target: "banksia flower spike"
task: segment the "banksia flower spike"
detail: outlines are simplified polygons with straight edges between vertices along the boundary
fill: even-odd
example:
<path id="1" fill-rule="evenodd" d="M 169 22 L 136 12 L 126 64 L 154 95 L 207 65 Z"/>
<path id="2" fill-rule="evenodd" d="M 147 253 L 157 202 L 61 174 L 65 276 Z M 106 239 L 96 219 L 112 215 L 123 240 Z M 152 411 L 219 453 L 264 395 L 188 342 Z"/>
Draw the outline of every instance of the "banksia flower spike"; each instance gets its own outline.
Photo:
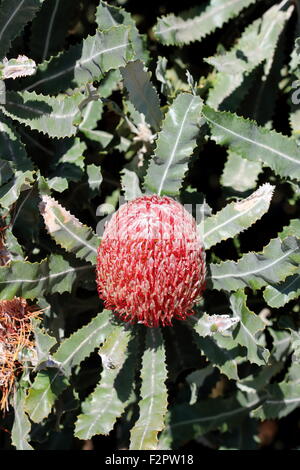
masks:
<path id="1" fill-rule="evenodd" d="M 106 225 L 102 241 L 98 249 L 97 266 L 97 282 L 99 297 L 104 300 L 105 307 L 112 310 L 125 321 L 141 323 L 150 327 L 171 325 L 174 318 L 183 320 L 193 312 L 192 307 L 196 300 L 200 298 L 205 286 L 205 258 L 204 249 L 194 219 L 181 204 L 166 196 L 162 197 L 154 195 L 140 197 L 121 206 Z"/>
<path id="2" fill-rule="evenodd" d="M 34 344 L 32 337 L 32 319 L 38 317 L 40 313 L 37 309 L 28 305 L 26 300 L 22 298 L 15 298 L 11 300 L 4 300 L 0 301 L 0 410 L 4 411 L 8 409 L 8 398 L 14 384 L 16 376 L 22 371 L 22 366 L 20 354 L 24 348 L 33 350 Z"/>

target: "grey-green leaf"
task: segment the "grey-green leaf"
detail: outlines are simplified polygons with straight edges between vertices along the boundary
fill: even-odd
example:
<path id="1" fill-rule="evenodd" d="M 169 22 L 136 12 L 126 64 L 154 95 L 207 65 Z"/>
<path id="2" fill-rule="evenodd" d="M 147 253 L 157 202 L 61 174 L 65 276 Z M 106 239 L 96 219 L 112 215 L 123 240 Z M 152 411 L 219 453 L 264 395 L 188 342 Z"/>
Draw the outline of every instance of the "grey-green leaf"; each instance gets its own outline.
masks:
<path id="1" fill-rule="evenodd" d="M 300 179 L 300 150 L 295 140 L 286 136 L 259 126 L 253 121 L 241 118 L 234 114 L 227 112 L 222 112 L 216 111 L 205 105 L 202 113 L 210 126 L 213 140 L 220 145 L 225 145 L 243 157 L 251 161 L 261 161 L 263 165 L 268 166 L 277 174 L 282 177 L 293 179 Z"/>
<path id="2" fill-rule="evenodd" d="M 166 386 L 167 372 L 165 361 L 165 351 L 162 334 L 159 329 L 152 328 L 147 330 L 146 343 L 146 348 L 143 357 L 141 376 L 142 381 L 141 390 L 141 399 L 139 403 L 139 417 L 131 430 L 130 445 L 130 450 L 153 450 L 157 449 L 158 441 L 158 432 L 162 431 L 164 427 L 164 419 L 167 412 L 167 390 Z"/>
<path id="3" fill-rule="evenodd" d="M 196 139 L 199 132 L 199 128 L 200 114 L 202 106 L 202 101 L 200 97 L 187 93 L 180 93 L 171 105 L 163 122 L 162 129 L 157 138 L 155 154 L 151 161 L 145 178 L 144 185 L 147 190 L 158 195 L 178 195 L 183 179 L 188 167 L 188 160 L 191 156 L 196 145 Z"/>

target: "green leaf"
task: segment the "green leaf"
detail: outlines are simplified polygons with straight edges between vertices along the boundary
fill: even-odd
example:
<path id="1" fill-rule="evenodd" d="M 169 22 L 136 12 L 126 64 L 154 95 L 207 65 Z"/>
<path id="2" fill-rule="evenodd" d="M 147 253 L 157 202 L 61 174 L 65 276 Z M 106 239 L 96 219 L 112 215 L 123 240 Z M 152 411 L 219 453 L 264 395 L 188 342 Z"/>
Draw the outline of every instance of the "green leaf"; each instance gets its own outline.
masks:
<path id="1" fill-rule="evenodd" d="M 274 189 L 274 187 L 268 183 L 266 183 L 253 193 L 246 199 L 230 203 L 223 209 L 214 215 L 203 220 L 204 228 L 203 241 L 206 249 L 207 249 L 223 240 L 234 237 L 251 226 L 265 214 L 269 208 Z M 201 223 L 199 227 L 201 231 Z"/>
<path id="2" fill-rule="evenodd" d="M 159 329 L 152 328 L 147 330 L 146 343 L 146 348 L 143 357 L 141 375 L 142 382 L 140 394 L 141 394 L 141 399 L 139 403 L 139 417 L 131 430 L 130 445 L 130 450 L 153 450 L 157 449 L 158 441 L 157 434 L 164 429 L 164 420 L 167 410 L 167 389 L 165 384 L 167 377 L 167 371 L 165 363 L 165 350 L 161 333 Z"/>
<path id="3" fill-rule="evenodd" d="M 161 131 L 158 135 L 155 154 L 150 163 L 145 179 L 144 186 L 150 191 L 159 195 L 178 195 L 183 179 L 188 167 L 188 160 L 191 156 L 196 145 L 196 139 L 199 132 L 199 124 L 202 101 L 200 97 L 187 93 L 181 93 L 172 103 L 163 122 Z"/>
<path id="4" fill-rule="evenodd" d="M 212 0 L 204 6 L 197 7 L 182 13 L 177 17 L 172 14 L 158 19 L 158 22 L 154 29 L 155 37 L 162 43 L 168 45 L 179 45 L 188 44 L 193 41 L 198 41 L 214 31 L 232 18 L 238 15 L 241 10 L 249 6 L 255 0 Z"/>
<path id="5" fill-rule="evenodd" d="M 233 189 L 238 192 L 243 192 L 247 191 L 256 187 L 256 184 L 259 173 L 262 171 L 262 166 L 261 162 L 249 161 L 232 151 L 228 151 L 228 157 L 224 167 L 223 172 L 221 178 L 221 182 L 222 186 L 229 187 Z"/>
<path id="6" fill-rule="evenodd" d="M 123 26 L 118 26 L 102 32 L 97 30 L 95 36 L 89 36 L 80 43 L 72 46 L 69 49 L 46 61 L 39 65 L 34 79 L 26 80 L 26 91 L 33 90 L 43 93 L 56 93 L 64 90 L 67 88 L 74 88 L 87 83 L 102 79 L 105 73 L 112 69 L 115 69 L 125 65 L 130 60 L 132 60 L 134 54 L 129 36 L 130 28 Z"/>
<path id="7" fill-rule="evenodd" d="M 87 165 L 86 170 L 86 171 L 88 178 L 88 184 L 90 189 L 93 196 L 95 196 L 99 195 L 100 191 L 100 186 L 102 182 L 103 178 L 102 179 L 101 167 L 91 164 L 92 165 Z M 98 240 L 98 244 L 97 247 L 99 245 L 99 241 Z"/>
<path id="8" fill-rule="evenodd" d="M 279 419 L 286 416 L 290 413 L 296 408 L 300 406 L 300 383 L 290 382 L 283 382 L 278 384 L 279 383 L 270 384 L 267 390 L 268 391 L 268 395 L 267 399 L 263 402 L 261 406 L 251 413 L 253 416 L 261 420 L 270 419 Z"/>
<path id="9" fill-rule="evenodd" d="M 38 10 L 41 6 L 44 0 L 3 0 L 1 4 L 0 15 L 0 60 L 4 57 L 10 49 L 12 41 L 20 34 L 27 23 L 32 20 Z"/>
<path id="10" fill-rule="evenodd" d="M 22 171 L 30 170 L 34 169 L 31 160 L 28 158 L 25 147 L 20 138 L 20 137 L 14 128 L 10 119 L 5 118 L 1 112 L 0 115 L 0 154 L 1 158 L 10 161 L 14 163 L 15 168 Z"/>
<path id="11" fill-rule="evenodd" d="M 25 261 L 15 260 L 11 261 L 8 265 L 0 266 L 0 299 L 11 299 L 15 296 L 22 297 L 29 299 L 33 299 L 42 294 L 58 292 L 60 293 L 72 290 L 73 284 L 77 276 L 82 273 L 85 273 L 85 276 L 94 269 L 90 264 L 86 265 L 71 264 L 59 255 L 52 255 L 48 258 L 39 262 L 32 263 Z"/>
<path id="12" fill-rule="evenodd" d="M 169 414 L 168 424 L 165 430 L 162 434 L 161 439 L 166 439 L 165 434 L 171 434 L 174 447 L 176 448 L 202 435 L 219 428 L 224 429 L 239 425 L 241 420 L 250 413 L 248 412 L 257 407 L 261 401 L 259 397 L 251 395 L 250 398 L 240 392 L 229 398 L 218 398 L 202 400 L 192 405 L 186 403 L 174 405 Z"/>
<path id="13" fill-rule="evenodd" d="M 142 196 L 142 193 L 139 184 L 139 179 L 137 175 L 134 171 L 126 170 L 128 169 L 124 168 L 121 174 L 121 183 L 124 194 L 126 201 L 129 201 Z"/>
<path id="14" fill-rule="evenodd" d="M 133 58 L 140 59 L 146 62 L 149 60 L 149 53 L 145 46 L 146 41 L 144 36 L 140 35 L 135 22 L 130 13 L 123 8 L 111 5 L 101 0 L 97 8 L 96 13 L 96 21 L 100 30 L 106 30 L 119 25 L 124 25 L 130 27 L 130 37 L 133 44 L 135 53 Z"/>
<path id="15" fill-rule="evenodd" d="M 247 297 L 243 290 L 241 290 L 231 295 L 230 300 L 231 309 L 234 315 L 234 318 L 238 318 L 239 322 L 233 333 L 233 337 L 238 344 L 246 347 L 248 352 L 247 357 L 250 362 L 259 365 L 263 365 L 267 363 L 269 356 L 269 351 L 259 344 L 259 340 L 258 333 L 264 330 L 265 326 L 266 326 L 262 319 L 253 312 L 249 310 L 246 303 Z"/>
<path id="16" fill-rule="evenodd" d="M 73 367 L 78 365 L 98 347 L 103 343 L 110 333 L 112 328 L 112 316 L 110 311 L 105 310 L 94 317 L 89 323 L 78 330 L 63 341 L 57 350 L 53 355 L 54 360 L 60 363 L 60 367 L 64 372 L 66 376 L 69 376 Z"/>
<path id="17" fill-rule="evenodd" d="M 25 407 L 26 412 L 29 414 L 31 420 L 38 423 L 48 416 L 54 404 L 58 397 L 68 385 L 67 379 L 62 375 L 57 373 L 55 369 L 49 369 L 41 371 L 37 374 L 26 398 Z"/>
<path id="18" fill-rule="evenodd" d="M 46 195 L 41 196 L 42 201 L 39 207 L 44 220 L 44 222 L 48 232 L 56 242 L 67 251 L 73 253 L 77 257 L 88 261 L 94 264 L 96 263 L 97 251 L 100 241 L 90 228 L 84 225 L 54 199 Z"/>
<path id="19" fill-rule="evenodd" d="M 212 286 L 215 289 L 220 290 L 233 291 L 247 286 L 253 289 L 258 289 L 271 283 L 276 283 L 285 280 L 285 278 L 294 273 L 299 269 L 300 255 L 300 241 L 293 237 L 288 237 L 282 241 L 279 239 L 273 239 L 264 249 L 262 253 L 248 253 L 236 262 L 232 261 L 227 261 L 210 265 Z"/>
<path id="20" fill-rule="evenodd" d="M 160 108 L 160 102 L 156 90 L 150 80 L 151 74 L 144 69 L 142 62 L 138 61 L 133 62 L 129 62 L 121 71 L 124 80 L 124 84 L 129 94 L 129 99 L 137 111 L 144 114 L 146 122 L 157 131 L 159 130 L 162 118 L 162 114 Z"/>
<path id="21" fill-rule="evenodd" d="M 203 328 L 196 324 L 194 328 L 194 339 L 195 343 L 200 350 L 212 364 L 218 368 L 220 372 L 226 375 L 230 379 L 238 380 L 237 359 L 240 353 L 240 347 L 236 344 L 232 344 L 232 348 L 228 349 L 219 346 L 214 336 L 210 337 L 209 336 L 203 337 Z"/>
<path id="22" fill-rule="evenodd" d="M 52 336 L 48 335 L 40 326 L 40 320 L 33 319 L 33 330 L 35 342 L 35 348 L 37 355 L 38 364 L 44 361 L 48 360 L 50 350 L 56 343 L 56 339 Z"/>
<path id="23" fill-rule="evenodd" d="M 43 3 L 42 7 L 32 22 L 30 44 L 30 51 L 32 56 L 39 61 L 43 61 L 63 48 L 66 35 L 70 21 L 67 19 L 71 18 L 71 9 L 73 4 L 73 0 L 48 0 Z"/>
<path id="24" fill-rule="evenodd" d="M 3 185 L 0 189 L 0 206 L 7 209 L 11 207 L 18 199 L 21 192 L 30 189 L 34 181 L 34 171 L 26 171 L 24 172 L 20 171 L 16 171 L 12 179 Z"/>
<path id="25" fill-rule="evenodd" d="M 300 151 L 295 140 L 278 133 L 258 126 L 255 122 L 241 118 L 234 114 L 227 112 L 218 112 L 204 105 L 203 111 L 203 115 L 211 127 L 212 137 L 219 145 L 224 145 L 229 146 L 230 150 L 234 151 L 243 157 L 251 161 L 262 161 L 264 166 L 268 166 L 277 174 L 282 177 L 293 179 L 300 179 Z"/>
<path id="26" fill-rule="evenodd" d="M 283 283 L 275 285 L 268 285 L 264 290 L 263 295 L 266 302 L 270 307 L 274 308 L 278 308 L 282 307 L 292 300 L 297 299 L 300 295 L 300 277 L 298 273 L 294 275 L 289 277 Z"/>
<path id="27" fill-rule="evenodd" d="M 99 352 L 102 359 L 103 369 L 100 381 L 93 392 L 85 401 L 82 405 L 82 414 L 79 416 L 75 426 L 75 436 L 81 439 L 88 439 L 97 434 L 103 434 L 107 435 L 113 429 L 116 419 L 122 415 L 129 401 L 134 383 L 135 361 L 136 350 L 132 328 L 127 328 L 122 325 L 114 326 L 112 333 L 101 348 Z"/>
<path id="28" fill-rule="evenodd" d="M 14 414 L 14 421 L 11 434 L 11 438 L 13 446 L 18 450 L 33 450 L 32 446 L 28 442 L 31 428 L 31 424 L 26 414 L 24 409 L 25 399 L 25 394 L 24 390 L 20 387 L 15 390 L 13 398 Z"/>
<path id="29" fill-rule="evenodd" d="M 214 66 L 218 72 L 215 78 L 213 87 L 210 89 L 207 104 L 216 108 L 241 85 L 245 86 L 245 77 L 251 73 L 259 64 L 266 61 L 265 68 L 268 73 L 272 63 L 275 50 L 281 33 L 294 8 L 292 5 L 287 11 L 282 10 L 282 3 L 273 6 L 268 10 L 259 18 L 246 28 L 241 37 L 230 51 L 204 60 Z"/>
<path id="30" fill-rule="evenodd" d="M 55 137 L 59 138 L 71 136 L 77 132 L 77 128 L 73 124 L 75 117 L 79 112 L 78 107 L 82 99 L 82 95 L 78 93 L 71 96 L 59 97 L 51 97 L 25 91 L 26 92 L 7 92 L 6 106 L 1 106 L 3 113 L 15 120 L 28 126 L 33 130 L 37 130 L 51 137 Z"/>

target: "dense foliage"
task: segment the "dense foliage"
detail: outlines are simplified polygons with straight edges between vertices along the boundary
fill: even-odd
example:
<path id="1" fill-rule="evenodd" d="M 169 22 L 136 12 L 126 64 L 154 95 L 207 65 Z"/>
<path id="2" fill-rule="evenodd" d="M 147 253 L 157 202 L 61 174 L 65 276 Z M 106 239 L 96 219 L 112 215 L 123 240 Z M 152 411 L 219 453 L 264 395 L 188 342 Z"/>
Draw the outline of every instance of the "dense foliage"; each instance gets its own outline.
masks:
<path id="1" fill-rule="evenodd" d="M 300 6 L 297 0 L 211 0 L 207 2 L 187 1 L 184 13 L 170 2 L 71 0 L 2 0 L 0 4 L 0 201 L 1 223 L 0 266 L 0 395 L 2 407 L 0 437 L 1 449 L 74 449 L 78 448 L 133 449 L 223 449 L 298 448 L 299 442 L 300 369 L 299 264 L 300 96 Z M 194 214 L 205 247 L 207 268 L 206 289 L 195 309 L 195 314 L 184 321 L 174 321 L 172 326 L 155 328 L 124 323 L 107 310 L 98 296 L 95 281 L 96 256 L 105 222 L 120 205 L 144 194 L 167 195 L 179 201 Z M 14 312 L 13 331 L 8 314 Z"/>

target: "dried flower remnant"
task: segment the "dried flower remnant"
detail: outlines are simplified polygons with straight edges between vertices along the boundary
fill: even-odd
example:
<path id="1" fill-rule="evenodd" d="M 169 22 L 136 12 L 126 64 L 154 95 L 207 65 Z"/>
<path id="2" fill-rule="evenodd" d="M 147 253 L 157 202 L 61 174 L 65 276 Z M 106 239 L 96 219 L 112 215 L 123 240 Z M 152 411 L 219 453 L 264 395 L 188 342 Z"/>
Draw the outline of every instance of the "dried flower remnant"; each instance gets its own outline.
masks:
<path id="1" fill-rule="evenodd" d="M 123 205 L 113 216 L 106 226 L 98 251 L 97 264 L 97 281 L 99 297 L 104 300 L 106 308 L 113 310 L 125 321 L 141 323 L 151 327 L 171 325 L 174 318 L 184 320 L 188 315 L 193 314 L 192 305 L 200 298 L 205 286 L 205 255 L 203 245 L 196 228 L 195 221 L 182 205 L 170 198 L 153 195 L 140 197 Z"/>
<path id="2" fill-rule="evenodd" d="M 1 393 L 0 398 L 0 410 L 4 411 L 8 409 L 8 398 L 14 384 L 16 376 L 22 371 L 22 364 L 20 356 L 23 349 L 34 350 L 34 342 L 31 337 L 32 335 L 32 319 L 37 317 L 41 314 L 36 308 L 28 305 L 25 299 L 17 297 L 11 300 L 4 300 L 0 301 L 0 389 Z"/>

